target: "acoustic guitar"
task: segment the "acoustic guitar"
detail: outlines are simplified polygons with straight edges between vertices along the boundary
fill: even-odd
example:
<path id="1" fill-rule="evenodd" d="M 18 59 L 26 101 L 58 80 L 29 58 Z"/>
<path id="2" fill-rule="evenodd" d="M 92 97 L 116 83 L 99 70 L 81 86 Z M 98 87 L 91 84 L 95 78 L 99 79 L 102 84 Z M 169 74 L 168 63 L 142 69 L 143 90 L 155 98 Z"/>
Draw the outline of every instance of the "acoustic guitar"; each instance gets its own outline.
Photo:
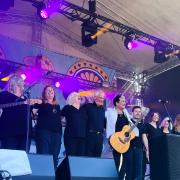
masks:
<path id="1" fill-rule="evenodd" d="M 135 134 L 133 131 L 133 130 L 141 120 L 141 119 L 137 121 L 136 122 L 136 123 L 131 126 L 127 125 L 126 124 L 120 132 L 118 132 L 114 133 L 110 138 L 110 143 L 113 148 L 114 149 L 118 152 L 120 153 L 124 153 L 127 152 L 130 146 L 130 144 L 131 140 L 135 138 L 136 135 Z"/>

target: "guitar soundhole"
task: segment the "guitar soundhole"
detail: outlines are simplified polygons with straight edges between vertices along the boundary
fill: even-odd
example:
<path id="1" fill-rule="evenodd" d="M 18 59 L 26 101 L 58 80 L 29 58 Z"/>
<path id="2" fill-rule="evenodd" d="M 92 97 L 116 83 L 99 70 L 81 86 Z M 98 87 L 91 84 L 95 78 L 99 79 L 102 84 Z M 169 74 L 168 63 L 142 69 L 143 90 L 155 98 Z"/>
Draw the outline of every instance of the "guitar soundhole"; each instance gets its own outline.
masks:
<path id="1" fill-rule="evenodd" d="M 123 135 L 125 135 L 125 137 L 129 137 L 129 133 L 127 132 Z"/>

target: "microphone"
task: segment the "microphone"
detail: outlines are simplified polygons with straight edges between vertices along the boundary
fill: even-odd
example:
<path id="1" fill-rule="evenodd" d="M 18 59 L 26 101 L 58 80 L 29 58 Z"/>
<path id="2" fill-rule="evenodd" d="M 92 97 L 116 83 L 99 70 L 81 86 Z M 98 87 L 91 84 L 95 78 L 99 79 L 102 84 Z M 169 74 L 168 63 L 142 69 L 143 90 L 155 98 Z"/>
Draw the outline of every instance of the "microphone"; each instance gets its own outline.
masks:
<path id="1" fill-rule="evenodd" d="M 167 100 L 158 99 L 159 104 L 160 103 L 167 104 L 170 102 Z"/>

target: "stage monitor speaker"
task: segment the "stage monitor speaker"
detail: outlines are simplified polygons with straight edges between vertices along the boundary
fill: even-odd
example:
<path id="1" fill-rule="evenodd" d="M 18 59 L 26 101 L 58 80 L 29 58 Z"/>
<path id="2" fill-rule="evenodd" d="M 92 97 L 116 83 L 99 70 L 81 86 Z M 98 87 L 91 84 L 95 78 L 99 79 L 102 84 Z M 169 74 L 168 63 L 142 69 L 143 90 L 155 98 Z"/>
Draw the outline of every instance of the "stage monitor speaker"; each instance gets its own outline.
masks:
<path id="1" fill-rule="evenodd" d="M 29 175 L 19 176 L 13 177 L 13 180 L 55 180 L 55 174 L 54 170 L 53 157 L 49 155 L 42 155 L 32 154 L 28 154 L 28 158 L 29 158 L 30 165 L 32 172 L 33 173 Z"/>
<path id="2" fill-rule="evenodd" d="M 153 139 L 151 144 L 150 159 L 151 176 L 151 180 L 180 180 L 180 136 L 171 134 L 167 134 L 169 135 L 164 135 Z"/>
<path id="3" fill-rule="evenodd" d="M 71 156 L 69 157 L 64 159 L 58 168 L 56 172 L 56 180 L 105 180 L 103 179 L 110 180 L 118 180 L 118 178 L 115 166 L 114 161 L 113 159 L 93 158 L 89 157 L 75 157 Z"/>

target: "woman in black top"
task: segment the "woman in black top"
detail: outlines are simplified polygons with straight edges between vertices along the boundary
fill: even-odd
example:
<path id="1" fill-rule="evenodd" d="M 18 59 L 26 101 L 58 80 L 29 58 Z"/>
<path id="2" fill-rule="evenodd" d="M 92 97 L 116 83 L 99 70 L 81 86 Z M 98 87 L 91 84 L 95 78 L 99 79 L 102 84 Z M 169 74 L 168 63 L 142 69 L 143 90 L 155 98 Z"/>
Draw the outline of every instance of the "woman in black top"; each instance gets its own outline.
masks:
<path id="1" fill-rule="evenodd" d="M 180 135 L 180 115 L 179 113 L 176 117 L 174 122 L 174 126 L 172 132 L 173 134 Z"/>
<path id="2" fill-rule="evenodd" d="M 149 122 L 146 125 L 145 123 L 145 127 L 143 133 L 143 141 L 145 148 L 146 152 L 146 156 L 149 162 L 149 151 L 150 147 L 149 146 L 153 138 L 155 138 L 163 134 L 162 133 L 162 132 L 158 125 L 158 124 L 160 120 L 160 114 L 157 112 L 153 112 L 150 116 Z"/>
<path id="3" fill-rule="evenodd" d="M 56 103 L 56 99 L 55 92 L 52 86 L 46 86 L 43 91 L 42 96 L 42 104 L 35 104 L 33 108 L 38 109 L 37 129 L 36 134 L 36 143 L 37 153 L 40 154 L 49 154 L 53 155 L 54 164 L 55 170 L 58 164 L 58 157 L 60 150 L 61 143 L 62 129 L 60 111 L 60 106 Z"/>
<path id="4" fill-rule="evenodd" d="M 66 125 L 64 135 L 64 143 L 67 157 L 68 155 L 79 156 L 85 156 L 85 148 L 86 128 L 86 116 L 85 112 L 80 106 L 81 99 L 78 93 L 77 92 L 73 92 L 68 96 L 67 100 L 67 104 L 62 110 L 61 115 L 65 117 L 66 121 Z"/>
<path id="5" fill-rule="evenodd" d="M 151 144 L 152 144 L 153 139 L 157 137 L 162 135 L 163 134 L 161 129 L 159 128 L 160 114 L 157 112 L 153 112 L 150 116 L 149 122 L 146 124 L 145 124 L 142 136 L 143 140 L 143 142 L 145 149 L 145 154 L 146 154 L 145 156 L 148 162 L 150 162 L 150 168 L 152 168 L 151 165 L 151 156 L 150 158 L 149 153 L 150 155 L 152 154 L 148 152 L 151 152 L 152 148 Z M 147 168 L 143 167 L 144 169 L 144 173 L 143 173 L 145 176 L 145 169 Z M 146 163 L 144 164 L 146 167 Z M 143 161 L 145 162 L 147 161 Z"/>
<path id="6" fill-rule="evenodd" d="M 160 125 L 160 127 L 162 131 L 163 134 L 167 134 L 171 133 L 172 127 L 172 123 L 170 121 L 169 117 L 165 117 L 162 121 Z"/>

